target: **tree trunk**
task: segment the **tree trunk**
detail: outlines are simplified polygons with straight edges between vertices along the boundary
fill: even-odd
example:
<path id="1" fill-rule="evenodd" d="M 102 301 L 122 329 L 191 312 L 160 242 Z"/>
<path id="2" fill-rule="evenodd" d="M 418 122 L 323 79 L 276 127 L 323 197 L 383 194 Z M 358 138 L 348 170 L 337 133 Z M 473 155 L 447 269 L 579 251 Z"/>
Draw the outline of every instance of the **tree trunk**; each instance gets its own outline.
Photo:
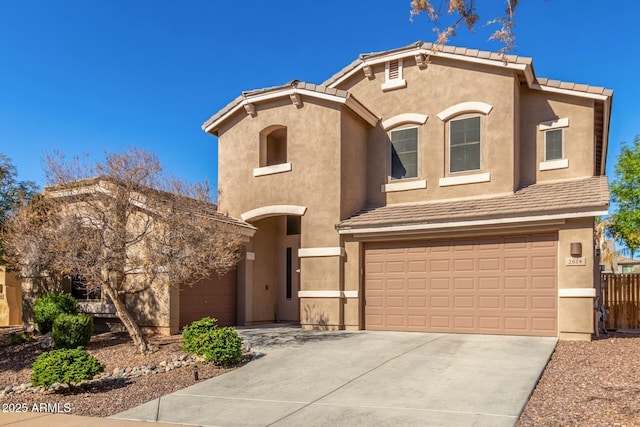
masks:
<path id="1" fill-rule="evenodd" d="M 120 300 L 115 290 L 111 287 L 109 283 L 102 283 L 102 289 L 112 301 L 116 309 L 116 314 L 122 322 L 130 336 L 138 352 L 144 354 L 151 352 L 151 347 L 148 341 L 135 321 L 127 309 L 123 301 Z"/>

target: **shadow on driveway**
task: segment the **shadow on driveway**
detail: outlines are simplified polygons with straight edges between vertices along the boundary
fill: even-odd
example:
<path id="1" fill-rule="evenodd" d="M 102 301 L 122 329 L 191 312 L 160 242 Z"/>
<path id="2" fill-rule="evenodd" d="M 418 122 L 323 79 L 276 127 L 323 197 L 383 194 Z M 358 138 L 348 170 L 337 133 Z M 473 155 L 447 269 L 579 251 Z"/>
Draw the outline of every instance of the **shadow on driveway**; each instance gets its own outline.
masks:
<path id="1" fill-rule="evenodd" d="M 305 344 L 313 342 L 338 341 L 353 335 L 353 332 L 345 331 L 328 331 L 306 330 L 302 329 L 298 324 L 273 324 L 236 328 L 243 340 L 244 346 L 249 348 L 253 351 L 258 350 L 266 350 L 285 347 L 299 347 Z"/>

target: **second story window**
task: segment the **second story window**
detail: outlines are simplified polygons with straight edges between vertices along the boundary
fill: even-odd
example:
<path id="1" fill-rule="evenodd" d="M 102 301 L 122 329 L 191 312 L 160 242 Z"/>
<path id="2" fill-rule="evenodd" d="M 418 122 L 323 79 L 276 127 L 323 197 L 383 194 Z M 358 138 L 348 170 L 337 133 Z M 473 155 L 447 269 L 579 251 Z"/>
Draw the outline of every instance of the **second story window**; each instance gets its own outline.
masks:
<path id="1" fill-rule="evenodd" d="M 556 160 L 563 158 L 563 129 L 557 129 L 555 130 L 550 130 L 545 132 L 545 161 Z"/>
<path id="2" fill-rule="evenodd" d="M 287 127 L 279 127 L 264 136 L 262 143 L 263 147 L 261 147 L 261 159 L 260 166 L 269 166 L 286 163 L 287 161 Z"/>
<path id="3" fill-rule="evenodd" d="M 418 128 L 409 128 L 391 131 L 390 134 L 390 144 L 391 156 L 390 175 L 392 180 L 414 178 L 418 178 Z"/>
<path id="4" fill-rule="evenodd" d="M 273 125 L 261 130 L 259 137 L 259 167 L 253 169 L 253 173 L 254 177 L 263 176 L 292 171 L 292 165 L 289 159 L 288 146 L 288 131 L 286 126 L 280 125 Z"/>
<path id="5" fill-rule="evenodd" d="M 481 167 L 480 163 L 481 159 L 481 146 L 480 129 L 481 123 L 480 116 L 467 118 L 450 121 L 449 156 L 449 169 L 450 173 L 479 170 Z"/>

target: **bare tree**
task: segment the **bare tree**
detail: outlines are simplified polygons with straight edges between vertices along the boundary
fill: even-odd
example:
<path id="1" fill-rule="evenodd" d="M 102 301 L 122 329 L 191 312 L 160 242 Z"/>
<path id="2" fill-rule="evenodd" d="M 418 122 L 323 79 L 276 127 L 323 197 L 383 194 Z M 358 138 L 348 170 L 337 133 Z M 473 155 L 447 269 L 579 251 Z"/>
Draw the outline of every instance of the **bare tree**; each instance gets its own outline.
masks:
<path id="1" fill-rule="evenodd" d="M 78 160 L 68 163 L 59 155 L 47 156 L 47 178 L 50 184 L 41 195 L 10 216 L 4 236 L 8 260 L 26 275 L 44 271 L 53 274 L 82 277 L 88 291 L 100 288 L 115 307 L 117 315 L 127 330 L 139 352 L 150 352 L 151 348 L 125 301 L 127 296 L 166 286 L 192 284 L 215 273 L 222 274 L 234 267 L 240 258 L 242 239 L 238 222 L 216 211 L 216 206 L 210 202 L 209 189 L 206 184 L 186 184 L 176 179 L 163 179 L 161 166 L 156 156 L 143 150 L 132 148 L 121 154 L 108 154 L 105 160 L 93 166 L 81 164 Z"/>
<path id="2" fill-rule="evenodd" d="M 474 0 L 411 0 L 411 17 L 425 13 L 434 25 L 433 30 L 436 34 L 436 45 L 442 46 L 447 43 L 450 37 L 455 36 L 458 29 L 462 24 L 472 31 L 480 18 Z M 512 51 L 515 46 L 514 21 L 514 14 L 519 0 L 505 0 L 506 6 L 504 14 L 495 17 L 486 23 L 490 25 L 498 25 L 499 29 L 493 32 L 489 39 L 501 42 L 503 46 L 499 51 L 504 54 Z M 441 25 L 441 19 L 445 14 L 453 16 L 455 20 L 449 25 Z"/>

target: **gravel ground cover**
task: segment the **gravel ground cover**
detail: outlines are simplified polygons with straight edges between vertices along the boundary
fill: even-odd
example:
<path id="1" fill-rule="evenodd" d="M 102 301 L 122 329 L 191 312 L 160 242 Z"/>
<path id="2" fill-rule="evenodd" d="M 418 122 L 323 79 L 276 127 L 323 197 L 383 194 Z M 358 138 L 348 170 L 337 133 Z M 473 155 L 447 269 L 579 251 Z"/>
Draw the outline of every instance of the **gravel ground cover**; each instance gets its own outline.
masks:
<path id="1" fill-rule="evenodd" d="M 570 341 L 560 341 L 536 388 L 517 423 L 517 427 L 540 426 L 566 427 L 591 426 L 640 426 L 640 335 L 612 332 L 590 342 Z"/>
<path id="2" fill-rule="evenodd" d="M 105 366 L 104 378 L 97 383 L 85 385 L 75 390 L 47 391 L 35 393 L 26 392 L 12 393 L 1 395 L 1 391 L 7 386 L 14 386 L 30 382 L 31 366 L 36 357 L 44 351 L 39 347 L 43 337 L 37 337 L 23 344 L 11 345 L 8 330 L 0 331 L 0 410 L 14 411 L 26 409 L 28 413 L 43 408 L 42 403 L 54 404 L 45 411 L 53 409 L 59 412 L 77 415 L 106 417 L 134 407 L 156 398 L 195 384 L 193 364 L 169 370 L 157 369 L 158 373 L 126 378 L 114 375 L 114 371 L 132 370 L 137 367 L 150 366 L 162 367 L 165 363 L 186 358 L 185 354 L 180 349 L 180 336 L 167 337 L 157 336 L 151 339 L 152 343 L 158 347 L 158 351 L 147 355 L 137 354 L 127 335 L 120 333 L 107 333 L 94 336 L 87 349 L 93 355 Z M 204 363 L 198 363 L 198 376 L 200 381 L 220 375 L 235 368 L 226 368 Z"/>
<path id="3" fill-rule="evenodd" d="M 613 332 L 590 342 L 560 341 L 551 359 L 518 422 L 516 427 L 543 426 L 563 427 L 594 426 L 640 426 L 640 336 Z M 105 379 L 97 384 L 87 385 L 71 392 L 67 391 L 31 393 L 11 393 L 0 396 L 0 405 L 6 410 L 25 404 L 29 411 L 42 403 L 55 404 L 63 411 L 78 415 L 106 417 L 139 405 L 145 402 L 194 384 L 193 365 L 132 378 L 113 377 L 113 372 L 151 365 L 160 366 L 164 363 L 186 357 L 180 349 L 180 337 L 155 337 L 151 340 L 159 350 L 149 355 L 136 354 L 126 334 L 109 333 L 94 336 L 87 350 L 105 365 Z M 8 385 L 16 385 L 29 382 L 33 360 L 43 351 L 40 347 L 41 336 L 20 345 L 10 345 L 7 330 L 0 330 L 0 391 Z M 199 381 L 220 375 L 230 370 L 210 364 L 198 363 Z"/>

